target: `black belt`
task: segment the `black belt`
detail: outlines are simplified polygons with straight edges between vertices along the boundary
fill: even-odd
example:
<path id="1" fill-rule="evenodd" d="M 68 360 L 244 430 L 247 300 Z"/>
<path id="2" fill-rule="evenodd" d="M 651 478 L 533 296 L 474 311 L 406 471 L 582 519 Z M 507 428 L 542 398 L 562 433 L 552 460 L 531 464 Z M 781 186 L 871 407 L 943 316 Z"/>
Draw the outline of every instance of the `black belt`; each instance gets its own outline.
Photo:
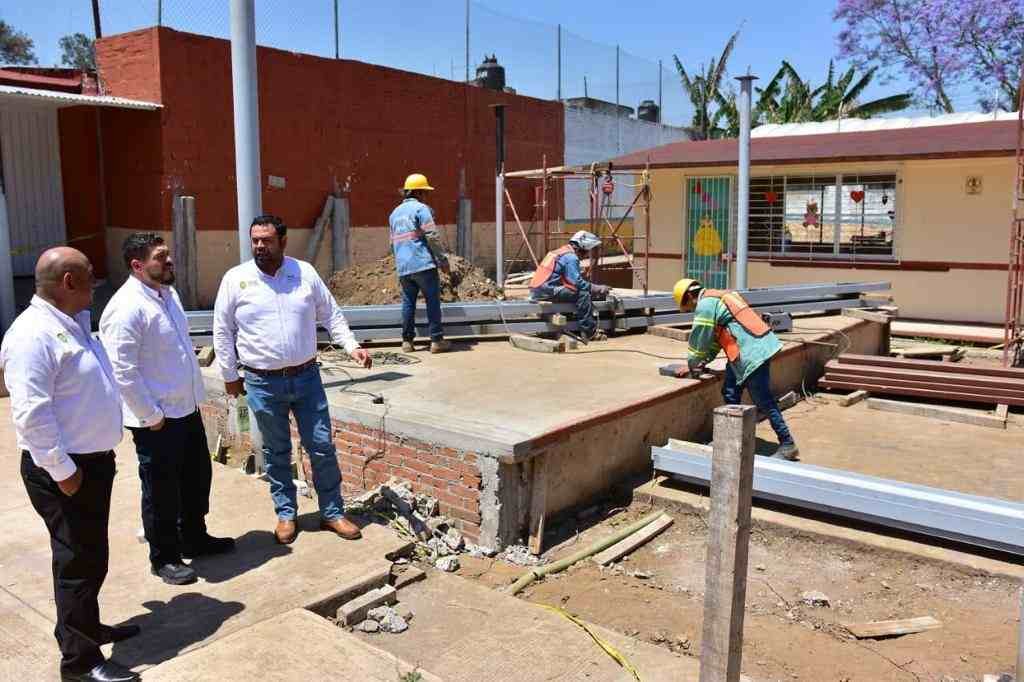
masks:
<path id="1" fill-rule="evenodd" d="M 317 364 L 316 358 L 313 358 L 299 365 L 277 369 L 259 369 L 241 365 L 242 369 L 260 376 L 269 377 L 285 377 L 294 376 Z"/>

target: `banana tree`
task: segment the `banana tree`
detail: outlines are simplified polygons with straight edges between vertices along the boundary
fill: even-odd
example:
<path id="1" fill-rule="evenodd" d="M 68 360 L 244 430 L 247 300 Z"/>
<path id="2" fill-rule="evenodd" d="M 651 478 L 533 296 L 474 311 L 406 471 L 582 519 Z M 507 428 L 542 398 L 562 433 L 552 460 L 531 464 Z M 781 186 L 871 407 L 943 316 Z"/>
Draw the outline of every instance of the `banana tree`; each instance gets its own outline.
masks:
<path id="1" fill-rule="evenodd" d="M 704 140 L 714 138 L 717 122 L 723 116 L 716 110 L 722 97 L 722 83 L 727 71 L 727 64 L 739 35 L 738 30 L 728 40 L 719 57 L 710 61 L 706 68 L 702 63 L 697 74 L 689 74 L 676 55 L 672 55 L 683 88 L 695 108 L 693 119 L 692 132 L 695 139 Z"/>

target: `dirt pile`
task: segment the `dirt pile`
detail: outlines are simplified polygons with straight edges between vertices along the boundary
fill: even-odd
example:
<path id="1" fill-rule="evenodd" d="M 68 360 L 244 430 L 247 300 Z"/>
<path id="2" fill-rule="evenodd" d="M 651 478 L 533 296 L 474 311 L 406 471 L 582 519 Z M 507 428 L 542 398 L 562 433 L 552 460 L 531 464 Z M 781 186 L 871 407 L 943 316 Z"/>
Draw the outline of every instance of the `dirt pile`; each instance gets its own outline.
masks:
<path id="1" fill-rule="evenodd" d="M 345 270 L 334 273 L 328 283 L 330 290 L 340 305 L 377 305 L 401 303 L 400 291 L 393 254 L 382 259 L 353 266 Z M 449 260 L 451 267 L 451 276 L 441 272 L 441 298 L 442 302 L 494 300 L 500 292 L 494 282 L 485 276 L 483 271 L 461 257 L 451 254 Z"/>

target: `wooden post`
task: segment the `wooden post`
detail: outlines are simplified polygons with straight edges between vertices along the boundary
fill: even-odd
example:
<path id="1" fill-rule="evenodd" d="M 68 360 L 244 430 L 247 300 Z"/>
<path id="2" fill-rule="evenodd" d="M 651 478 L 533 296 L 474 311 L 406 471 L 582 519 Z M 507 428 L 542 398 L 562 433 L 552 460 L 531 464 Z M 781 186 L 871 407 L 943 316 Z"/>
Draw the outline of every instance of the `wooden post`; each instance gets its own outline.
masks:
<path id="1" fill-rule="evenodd" d="M 467 260 L 472 260 L 472 202 L 470 198 L 461 197 L 458 202 L 457 229 L 457 254 Z"/>
<path id="2" fill-rule="evenodd" d="M 1020 600 L 1019 625 L 1017 660 L 1016 671 L 1016 679 L 1020 681 L 1024 681 L 1024 585 L 1019 592 Z"/>
<path id="3" fill-rule="evenodd" d="M 756 420 L 757 407 L 742 405 L 729 405 L 714 410 L 714 434 L 709 522 L 710 530 L 707 553 L 700 678 L 700 682 L 738 682 L 740 675 L 750 528 L 750 520 Z"/>
<path id="4" fill-rule="evenodd" d="M 349 264 L 349 239 L 350 217 L 348 197 L 335 197 L 332 218 L 332 267 L 335 272 L 347 268 Z"/>
<path id="5" fill-rule="evenodd" d="M 176 287 L 184 309 L 196 309 L 198 305 L 198 254 L 197 247 L 195 198 L 191 196 L 178 196 L 174 198 L 173 211 L 173 233 L 175 269 L 177 273 Z"/>

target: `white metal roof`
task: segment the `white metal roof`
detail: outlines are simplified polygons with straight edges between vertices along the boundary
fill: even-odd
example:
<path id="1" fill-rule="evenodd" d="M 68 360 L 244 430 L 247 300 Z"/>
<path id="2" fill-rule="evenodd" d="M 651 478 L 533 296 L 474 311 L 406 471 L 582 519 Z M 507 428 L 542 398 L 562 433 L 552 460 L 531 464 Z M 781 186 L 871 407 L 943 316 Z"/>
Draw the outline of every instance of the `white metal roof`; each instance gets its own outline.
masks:
<path id="1" fill-rule="evenodd" d="M 63 107 L 83 105 L 145 110 L 154 110 L 162 108 L 162 104 L 109 96 L 87 95 L 11 86 L 0 85 L 0 105 L 8 103 L 14 103 L 38 105 L 59 108 Z"/>
<path id="2" fill-rule="evenodd" d="M 1000 112 L 996 114 L 971 112 L 947 114 L 929 117 L 905 117 L 833 120 L 821 122 L 782 124 L 765 124 L 752 129 L 751 133 L 752 137 L 769 137 L 826 134 L 912 128 L 998 121 L 1018 120 L 1018 112 Z"/>

